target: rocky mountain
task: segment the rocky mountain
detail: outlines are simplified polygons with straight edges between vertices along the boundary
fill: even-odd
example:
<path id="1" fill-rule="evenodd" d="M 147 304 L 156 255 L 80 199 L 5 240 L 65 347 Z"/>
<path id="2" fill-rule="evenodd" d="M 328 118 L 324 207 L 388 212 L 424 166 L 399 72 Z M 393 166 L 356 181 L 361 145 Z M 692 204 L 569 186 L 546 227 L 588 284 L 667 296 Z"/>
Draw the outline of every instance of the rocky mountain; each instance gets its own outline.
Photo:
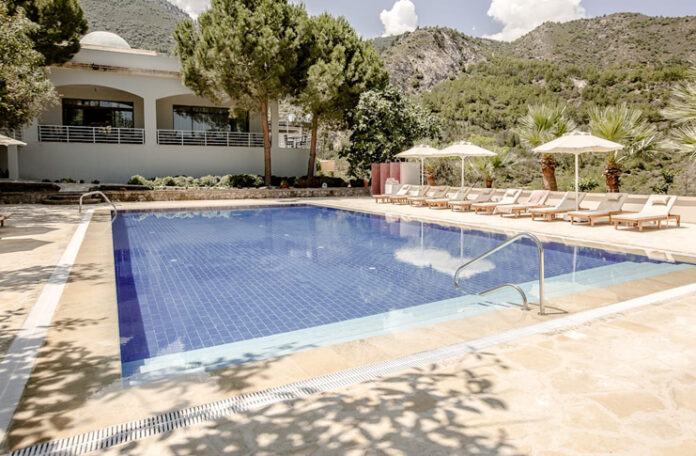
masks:
<path id="1" fill-rule="evenodd" d="M 381 52 L 391 76 L 392 83 L 409 92 L 421 92 L 444 80 L 457 78 L 462 66 L 482 61 L 492 56 L 504 56 L 519 59 L 598 67 L 627 63 L 657 64 L 684 61 L 696 55 L 696 16 L 668 18 L 647 16 L 633 13 L 619 13 L 605 16 L 562 23 L 546 23 L 511 43 L 473 38 L 454 30 L 442 28 L 424 28 L 395 37 L 375 39 L 375 45 Z"/>
<path id="2" fill-rule="evenodd" d="M 80 0 L 80 4 L 89 23 L 89 31 L 107 31 L 115 33 L 122 37 L 134 48 L 154 50 L 163 53 L 171 53 L 174 46 L 172 34 L 178 22 L 188 17 L 184 12 L 166 0 Z"/>
<path id="3" fill-rule="evenodd" d="M 485 60 L 486 54 L 497 48 L 499 44 L 490 40 L 486 40 L 470 37 L 455 30 L 444 28 L 424 28 L 392 38 L 382 38 L 375 41 L 376 48 L 383 48 L 381 53 L 390 74 L 391 83 L 396 86 L 408 92 L 414 92 L 428 90 L 441 81 L 450 77 L 455 76 L 464 68 L 472 64 Z"/>
<path id="4" fill-rule="evenodd" d="M 611 65 L 619 63 L 661 63 L 686 60 L 696 54 L 696 16 L 676 17 L 651 17 L 635 13 L 617 13 L 611 15 L 562 23 L 545 23 L 507 46 L 504 51 L 514 57 L 574 64 Z"/>

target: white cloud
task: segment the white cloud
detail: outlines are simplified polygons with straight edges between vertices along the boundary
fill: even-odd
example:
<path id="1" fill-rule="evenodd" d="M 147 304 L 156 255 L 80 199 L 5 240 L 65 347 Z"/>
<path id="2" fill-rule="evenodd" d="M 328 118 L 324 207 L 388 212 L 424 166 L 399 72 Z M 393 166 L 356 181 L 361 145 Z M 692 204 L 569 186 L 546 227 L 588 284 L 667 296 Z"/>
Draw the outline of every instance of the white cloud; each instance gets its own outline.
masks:
<path id="1" fill-rule="evenodd" d="M 189 15 L 194 18 L 196 18 L 204 11 L 210 6 L 210 0 L 170 0 L 168 1 L 181 9 Z"/>
<path id="2" fill-rule="evenodd" d="M 391 10 L 381 10 L 380 19 L 384 26 L 384 32 L 383 36 L 387 36 L 396 35 L 415 30 L 418 23 L 418 17 L 416 13 L 414 3 L 410 0 L 397 0 L 394 4 Z"/>
<path id="3" fill-rule="evenodd" d="M 581 4 L 581 0 L 492 0 L 487 14 L 495 20 L 504 24 L 501 32 L 486 37 L 499 40 L 513 41 L 546 21 L 563 22 L 586 17 L 586 13 Z"/>

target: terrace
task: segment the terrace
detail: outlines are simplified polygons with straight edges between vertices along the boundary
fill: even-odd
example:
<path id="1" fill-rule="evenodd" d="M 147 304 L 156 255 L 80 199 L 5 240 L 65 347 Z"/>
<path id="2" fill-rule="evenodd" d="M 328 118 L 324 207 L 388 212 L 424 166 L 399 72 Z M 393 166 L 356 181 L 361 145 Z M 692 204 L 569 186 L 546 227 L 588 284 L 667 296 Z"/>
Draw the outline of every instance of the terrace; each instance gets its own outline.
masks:
<path id="1" fill-rule="evenodd" d="M 130 386 L 121 379 L 111 225 L 108 211 L 99 207 L 86 225 L 74 207 L 37 209 L 30 206 L 2 207 L 1 212 L 13 212 L 13 223 L 2 231 L 3 272 L 7 279 L 1 284 L 5 303 L 18 303 L 2 309 L 7 329 L 0 347 L 5 354 L 39 295 L 77 231 L 86 230 L 61 297 L 9 429 L 7 449 L 23 448 L 37 441 L 59 439 L 171 411 L 238 397 L 237 413 L 202 417 L 202 423 L 128 442 L 130 454 L 165 454 L 195 447 L 200 454 L 216 454 L 220 451 L 283 452 L 329 447 L 339 452 L 379 447 L 387 451 L 487 451 L 496 454 L 528 454 L 541 445 L 548 451 L 596 451 L 601 448 L 630 452 L 646 445 L 679 455 L 690 450 L 694 417 L 689 405 L 693 387 L 687 380 L 695 355 L 689 342 L 696 318 L 687 303 L 696 277 L 694 267 L 550 299 L 549 306 L 569 312 L 542 316 L 512 308 L 269 358 Z M 598 247 L 664 259 L 688 261 L 696 252 L 692 240 L 696 229 L 688 220 L 681 228 L 645 231 L 618 231 L 604 224 L 595 227 L 481 216 L 375 203 L 366 197 L 302 200 L 315 206 L 381 214 L 408 224 L 420 222 L 506 233 L 533 231 L 545 241 Z M 461 342 L 482 348 L 389 371 L 366 383 L 343 383 L 324 389 L 321 376 L 427 353 Z M 259 205 L 252 200 L 119 203 L 119 212 L 150 210 L 221 210 Z M 292 403 L 248 402 L 247 394 L 306 380 L 320 393 L 286 393 L 299 398 Z M 269 437 L 248 442 L 240 436 L 251 432 Z M 652 389 L 653 384 L 669 384 L 668 389 Z M 57 387 L 62 391 L 61 398 L 49 392 Z M 300 438 L 296 441 L 284 438 L 292 432 Z M 268 201 L 264 205 L 279 206 L 282 202 Z M 114 455 L 124 447 L 111 448 Z M 348 430 L 358 428 L 362 436 Z"/>

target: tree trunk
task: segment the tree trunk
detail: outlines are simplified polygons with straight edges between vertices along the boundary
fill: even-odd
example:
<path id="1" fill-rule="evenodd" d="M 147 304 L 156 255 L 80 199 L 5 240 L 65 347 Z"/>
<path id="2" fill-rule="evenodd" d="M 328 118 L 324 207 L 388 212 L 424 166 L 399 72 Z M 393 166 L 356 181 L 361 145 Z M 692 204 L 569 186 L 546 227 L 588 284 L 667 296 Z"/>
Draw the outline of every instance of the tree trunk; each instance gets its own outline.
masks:
<path id="1" fill-rule="evenodd" d="M 309 159 L 308 166 L 308 170 L 307 174 L 310 185 L 313 183 L 316 157 L 317 139 L 318 120 L 316 114 L 313 114 L 312 121 L 312 127 L 310 149 Z"/>
<path id="2" fill-rule="evenodd" d="M 435 186 L 434 170 L 430 168 L 426 168 L 426 178 L 428 186 Z"/>
<path id="3" fill-rule="evenodd" d="M 615 163 L 607 163 L 605 169 L 604 174 L 606 181 L 606 191 L 609 193 L 618 193 L 620 189 L 620 176 L 622 175 L 622 171 L 620 167 Z"/>
<path id="4" fill-rule="evenodd" d="M 542 169 L 543 183 L 544 190 L 557 191 L 557 183 L 555 173 L 556 160 L 550 155 L 544 155 L 539 161 Z"/>
<path id="5" fill-rule="evenodd" d="M 485 182 L 486 188 L 492 188 L 493 184 L 493 179 L 490 177 L 486 177 Z"/>
<path id="6" fill-rule="evenodd" d="M 264 181 L 266 186 L 271 186 L 272 182 L 271 178 L 272 174 L 271 163 L 271 141 L 268 122 L 268 103 L 266 99 L 261 102 L 261 109 L 262 125 L 264 149 Z"/>

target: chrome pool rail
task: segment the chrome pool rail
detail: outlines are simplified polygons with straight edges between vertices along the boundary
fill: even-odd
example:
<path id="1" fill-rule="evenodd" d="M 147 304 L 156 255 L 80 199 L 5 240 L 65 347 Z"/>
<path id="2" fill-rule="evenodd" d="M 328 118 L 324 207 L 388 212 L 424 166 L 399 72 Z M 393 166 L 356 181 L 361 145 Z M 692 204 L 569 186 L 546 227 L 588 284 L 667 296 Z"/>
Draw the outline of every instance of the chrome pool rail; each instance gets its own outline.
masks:
<path id="1" fill-rule="evenodd" d="M 82 214 L 83 199 L 87 196 L 99 195 L 109 204 L 112 206 L 114 213 L 112 220 L 112 224 L 118 215 L 118 210 L 116 206 L 107 196 L 107 195 L 100 191 L 92 191 L 84 193 L 80 196 L 79 205 L 79 213 Z"/>
<path id="2" fill-rule="evenodd" d="M 521 239 L 526 238 L 531 240 L 537 245 L 539 256 L 539 299 L 540 315 L 546 315 L 544 293 L 544 250 L 543 245 L 539 239 L 534 234 L 527 232 L 523 232 L 511 238 L 462 265 L 454 272 L 454 283 L 457 290 L 464 292 L 460 286 L 459 281 L 459 276 L 461 272 L 473 264 L 487 257 L 513 243 Z M 524 309 L 528 311 L 528 301 L 525 292 L 518 286 L 511 283 L 505 283 L 477 294 L 482 295 L 491 293 L 505 287 L 509 287 L 514 289 L 522 296 Z"/>

